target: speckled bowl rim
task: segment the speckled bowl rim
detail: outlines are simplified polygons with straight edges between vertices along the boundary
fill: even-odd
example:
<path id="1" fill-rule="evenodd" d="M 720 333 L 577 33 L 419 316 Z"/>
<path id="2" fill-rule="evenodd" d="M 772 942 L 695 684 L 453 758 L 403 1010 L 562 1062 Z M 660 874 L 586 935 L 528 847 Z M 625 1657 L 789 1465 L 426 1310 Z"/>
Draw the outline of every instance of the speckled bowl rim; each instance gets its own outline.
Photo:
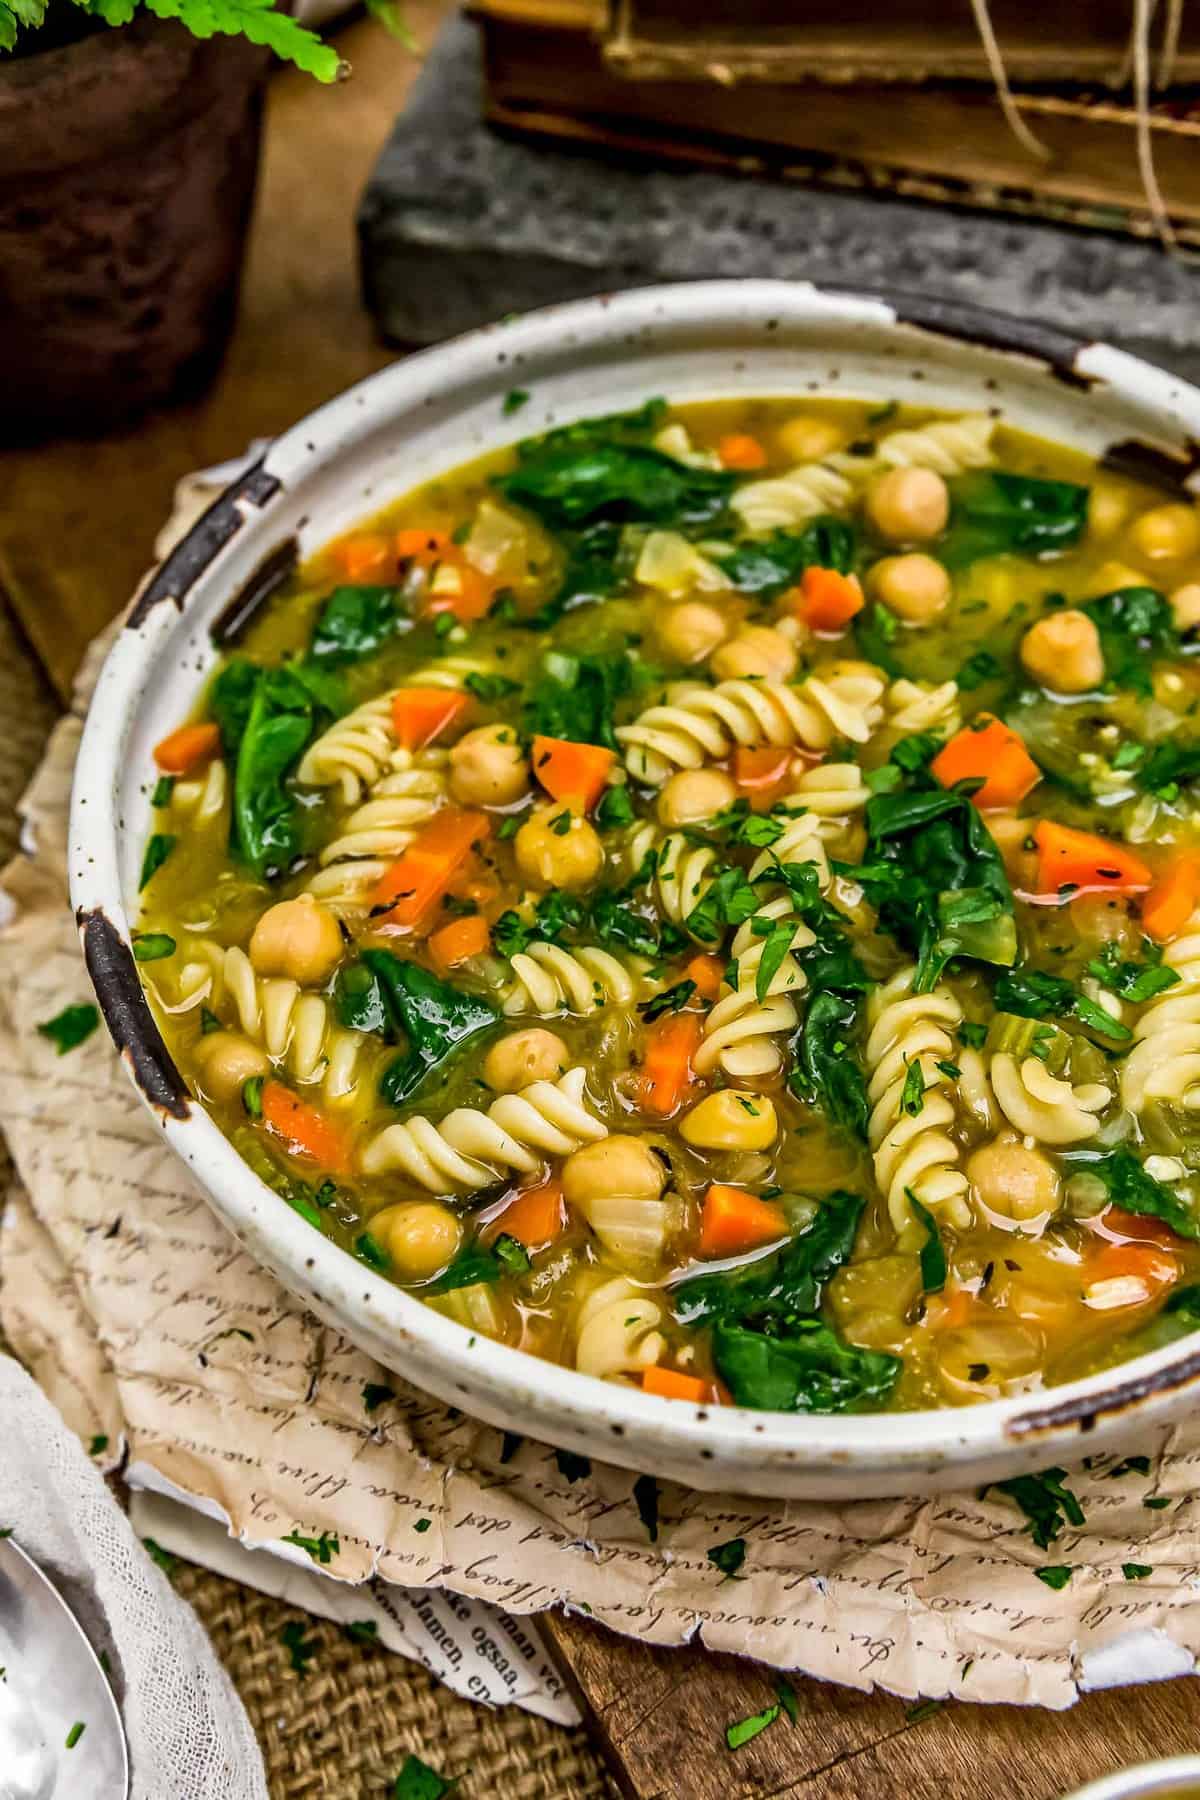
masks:
<path id="1" fill-rule="evenodd" d="M 132 924 L 121 885 L 132 836 L 144 841 L 144 820 L 124 831 L 119 790 L 131 733 L 174 632 L 201 590 L 210 595 L 234 552 L 257 544 L 265 571 L 279 554 L 272 516 L 288 487 L 331 467 L 384 419 L 503 392 L 517 377 L 530 384 L 572 344 L 596 359 L 620 360 L 624 346 L 704 346 L 707 332 L 763 349 L 790 333 L 895 333 L 905 356 L 986 352 L 1023 377 L 1099 393 L 1124 416 L 1143 420 L 1147 441 L 1173 445 L 1180 475 L 1200 434 L 1200 390 L 1123 352 L 970 307 L 924 299 L 822 291 L 803 283 L 752 280 L 660 286 L 547 308 L 500 327 L 489 327 L 399 362 L 343 394 L 282 435 L 195 525 L 145 589 L 104 664 L 82 737 L 68 834 L 71 890 L 87 964 L 104 1017 L 142 1098 L 226 1225 L 290 1290 L 415 1384 L 491 1423 L 531 1431 L 548 1441 L 700 1485 L 763 1493 L 899 1493 L 984 1473 L 1014 1472 L 1143 1429 L 1188 1409 L 1200 1378 L 1200 1352 L 1186 1340 L 1107 1372 L 1040 1393 L 935 1411 L 813 1417 L 696 1406 L 605 1383 L 476 1335 L 385 1280 L 306 1224 L 254 1175 L 181 1081 L 146 1003 L 129 947 Z M 520 419 L 493 434 L 497 445 L 522 435 Z"/>

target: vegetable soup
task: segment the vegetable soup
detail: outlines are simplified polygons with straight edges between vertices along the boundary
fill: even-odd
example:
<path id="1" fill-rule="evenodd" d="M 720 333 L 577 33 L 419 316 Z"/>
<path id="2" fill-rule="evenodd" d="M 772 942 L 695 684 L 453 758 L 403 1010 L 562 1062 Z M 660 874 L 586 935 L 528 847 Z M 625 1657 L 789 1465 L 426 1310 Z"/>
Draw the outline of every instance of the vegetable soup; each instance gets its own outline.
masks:
<path id="1" fill-rule="evenodd" d="M 159 745 L 135 955 L 170 1048 L 191 1085 L 253 1170 L 318 1232 L 473 1331 L 600 1377 L 685 1401 L 811 1412 L 969 1404 L 1081 1376 L 1200 1326 L 1200 661 L 1200 516 L 1193 506 L 980 414 L 949 417 L 873 402 L 737 401 L 673 408 L 653 399 L 634 413 L 565 425 L 411 493 L 313 559 L 253 620 L 189 719 Z"/>

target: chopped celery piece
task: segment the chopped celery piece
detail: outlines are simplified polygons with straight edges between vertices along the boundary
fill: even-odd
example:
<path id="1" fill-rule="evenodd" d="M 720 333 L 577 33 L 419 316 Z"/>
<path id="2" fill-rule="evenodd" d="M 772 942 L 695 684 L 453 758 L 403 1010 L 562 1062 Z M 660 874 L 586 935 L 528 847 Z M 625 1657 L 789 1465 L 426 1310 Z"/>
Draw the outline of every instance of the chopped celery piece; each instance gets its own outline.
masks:
<path id="1" fill-rule="evenodd" d="M 1069 1034 L 1046 1022 L 1027 1018 L 1014 1014 L 1002 1012 L 995 1015 L 989 1027 L 986 1046 L 991 1054 L 1008 1054 L 1019 1062 L 1032 1055 L 1042 1062 L 1053 1075 L 1061 1075 L 1066 1069 L 1071 1057 L 1073 1040 Z"/>

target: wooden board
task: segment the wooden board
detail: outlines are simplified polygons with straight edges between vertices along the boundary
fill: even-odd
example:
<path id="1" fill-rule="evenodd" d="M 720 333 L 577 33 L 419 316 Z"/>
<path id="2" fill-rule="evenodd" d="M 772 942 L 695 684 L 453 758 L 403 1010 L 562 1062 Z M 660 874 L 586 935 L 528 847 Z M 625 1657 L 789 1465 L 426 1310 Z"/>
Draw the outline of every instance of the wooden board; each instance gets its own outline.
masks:
<path id="1" fill-rule="evenodd" d="M 867 1695 L 801 1678 L 792 1681 L 800 1713 L 794 1726 L 783 1715 L 745 1747 L 730 1753 L 723 1738 L 726 1724 L 759 1712 L 775 1700 L 773 1673 L 747 1661 L 692 1649 L 661 1650 L 615 1635 L 581 1619 L 555 1616 L 546 1627 L 559 1657 L 589 1711 L 594 1735 L 629 1800 L 778 1800 L 785 1795 L 820 1800 L 1057 1800 L 1085 1782 L 1139 1761 L 1196 1751 L 1200 1738 L 1200 1684 L 1190 1678 L 1087 1696 L 1069 1711 L 1056 1713 L 1013 1706 L 948 1704 L 914 1720 L 911 1705 L 881 1693 Z"/>

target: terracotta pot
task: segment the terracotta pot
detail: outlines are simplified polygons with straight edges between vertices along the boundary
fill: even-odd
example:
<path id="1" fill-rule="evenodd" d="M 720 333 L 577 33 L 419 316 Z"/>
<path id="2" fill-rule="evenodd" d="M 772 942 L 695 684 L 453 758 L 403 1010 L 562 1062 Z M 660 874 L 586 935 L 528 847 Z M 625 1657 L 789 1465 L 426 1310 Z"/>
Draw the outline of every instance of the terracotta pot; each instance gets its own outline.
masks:
<path id="1" fill-rule="evenodd" d="M 92 432 L 125 426 L 148 407 L 202 386 L 218 365 L 234 316 L 244 241 L 256 179 L 265 53 L 228 37 L 198 42 L 179 24 L 146 17 L 127 27 L 90 32 L 77 41 L 0 63 L 0 441 L 14 442 L 56 432 Z"/>

